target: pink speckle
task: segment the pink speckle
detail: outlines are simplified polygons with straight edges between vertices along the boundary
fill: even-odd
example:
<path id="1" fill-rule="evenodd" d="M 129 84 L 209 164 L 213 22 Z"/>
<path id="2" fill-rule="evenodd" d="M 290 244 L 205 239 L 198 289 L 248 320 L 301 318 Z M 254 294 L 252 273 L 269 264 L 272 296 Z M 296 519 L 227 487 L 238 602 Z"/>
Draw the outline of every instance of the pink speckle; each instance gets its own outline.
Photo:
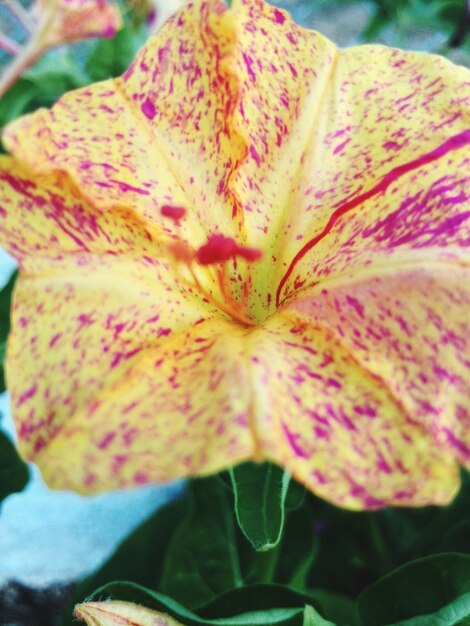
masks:
<path id="1" fill-rule="evenodd" d="M 171 333 L 171 329 L 169 328 L 160 328 L 157 333 L 157 336 L 160 337 L 167 336 Z"/>
<path id="2" fill-rule="evenodd" d="M 148 98 L 141 104 L 141 109 L 144 114 L 148 119 L 152 120 L 155 118 L 156 114 L 156 110 L 155 106 L 152 101 Z"/>
<path id="3" fill-rule="evenodd" d="M 109 432 L 104 436 L 100 442 L 98 442 L 97 447 L 102 450 L 106 449 L 108 447 L 115 437 L 115 433 L 113 432 Z"/>
<path id="4" fill-rule="evenodd" d="M 286 18 L 284 14 L 280 11 L 277 9 L 276 8 L 273 12 L 274 20 L 277 24 L 281 24 L 281 25 L 285 22 Z"/>
<path id="5" fill-rule="evenodd" d="M 49 347 L 51 347 L 51 349 L 62 335 L 62 333 L 57 333 L 59 334 L 54 335 L 50 341 L 49 343 Z"/>
<path id="6" fill-rule="evenodd" d="M 250 154 L 253 159 L 258 167 L 260 166 L 261 160 L 258 153 L 253 145 L 251 145 L 250 148 Z"/>
<path id="7" fill-rule="evenodd" d="M 147 474 L 143 472 L 136 472 L 134 475 L 134 482 L 137 484 L 141 485 L 146 484 L 149 482 L 149 478 Z"/>
<path id="8" fill-rule="evenodd" d="M 25 403 L 25 402 L 33 397 L 34 397 L 37 392 L 37 385 L 35 384 L 21 395 L 18 399 L 17 406 L 18 407 Z"/>

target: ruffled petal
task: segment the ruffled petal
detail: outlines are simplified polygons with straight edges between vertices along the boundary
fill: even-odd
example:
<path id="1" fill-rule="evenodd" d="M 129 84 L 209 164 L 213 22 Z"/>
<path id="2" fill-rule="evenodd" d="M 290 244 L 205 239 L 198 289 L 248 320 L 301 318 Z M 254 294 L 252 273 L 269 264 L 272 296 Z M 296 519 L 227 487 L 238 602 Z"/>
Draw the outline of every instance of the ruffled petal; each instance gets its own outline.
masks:
<path id="1" fill-rule="evenodd" d="M 253 419 L 260 447 L 265 457 L 285 467 L 314 493 L 340 506 L 360 510 L 395 505 L 445 504 L 451 500 L 459 486 L 459 472 L 453 455 L 445 443 L 436 441 L 432 433 L 407 408 L 386 377 L 382 378 L 366 363 L 362 363 L 341 336 L 322 319 L 317 321 L 301 312 L 293 310 L 274 315 L 266 325 L 253 333 L 249 342 L 254 393 Z"/>
<path id="2" fill-rule="evenodd" d="M 230 120 L 238 95 L 237 79 L 229 66 L 235 43 L 233 19 L 222 0 L 209 0 L 186 7 L 148 42 L 121 79 L 105 81 L 67 94 L 49 111 L 41 110 L 18 120 L 8 127 L 4 136 L 5 145 L 12 154 L 36 172 L 65 171 L 98 210 L 125 209 L 133 212 L 153 227 L 186 235 L 194 245 L 200 245 L 209 234 L 220 228 L 227 236 L 238 232 L 236 203 L 227 192 L 228 181 L 246 152 L 245 142 L 232 126 Z M 160 215 L 164 204 L 186 208 L 186 217 L 180 229 Z"/>
<path id="3" fill-rule="evenodd" d="M 236 327 L 219 319 L 196 324 L 187 332 L 160 332 L 162 338 L 149 338 L 146 329 L 155 324 L 138 302 L 134 316 L 126 315 L 130 307 L 114 308 L 113 328 L 104 329 L 103 306 L 92 310 L 84 301 L 80 318 L 65 319 L 51 332 L 37 334 L 27 328 L 28 343 L 17 331 L 11 340 L 9 359 L 13 401 L 23 449 L 41 468 L 45 479 L 51 487 L 73 489 L 82 493 L 95 493 L 104 490 L 173 480 L 180 477 L 210 474 L 253 457 L 256 452 L 248 415 L 249 389 L 239 344 L 233 337 Z M 43 355 L 46 341 L 53 342 L 55 356 L 48 357 L 47 368 L 29 378 L 30 388 L 19 389 L 19 368 L 32 368 L 38 361 L 37 354 Z M 42 313 L 42 325 L 57 315 L 64 317 L 72 307 L 62 304 L 54 310 L 52 305 Z M 17 296 L 22 317 L 27 309 L 25 293 L 32 294 L 25 284 Z M 23 353 L 35 338 L 35 342 L 29 363 Z M 64 344 L 75 337 L 75 343 L 69 350 Z M 119 333 L 120 339 L 113 339 L 113 333 Z"/>
<path id="4" fill-rule="evenodd" d="M 356 360 L 372 374 L 382 381 L 401 402 L 404 411 L 431 434 L 436 448 L 448 449 L 462 465 L 470 467 L 470 326 L 468 313 L 470 305 L 470 268 L 461 266 L 451 260 L 446 264 L 423 263 L 422 267 L 390 267 L 378 272 L 373 268 L 364 272 L 362 276 L 346 277 L 312 290 L 292 303 L 292 309 L 301 313 L 314 323 L 326 324 L 350 350 Z"/>
<path id="5" fill-rule="evenodd" d="M 38 463 L 50 485 L 89 492 L 215 470 L 251 456 L 253 445 L 247 422 L 242 366 L 237 345 L 229 340 L 233 325 L 219 318 L 217 310 L 186 284 L 170 256 L 131 216 L 93 211 L 66 177 L 36 179 L 8 158 L 1 158 L 0 234 L 21 264 L 21 277 L 15 291 L 7 360 L 7 376 L 22 454 Z M 237 375 L 241 381 L 238 391 L 232 385 Z"/>

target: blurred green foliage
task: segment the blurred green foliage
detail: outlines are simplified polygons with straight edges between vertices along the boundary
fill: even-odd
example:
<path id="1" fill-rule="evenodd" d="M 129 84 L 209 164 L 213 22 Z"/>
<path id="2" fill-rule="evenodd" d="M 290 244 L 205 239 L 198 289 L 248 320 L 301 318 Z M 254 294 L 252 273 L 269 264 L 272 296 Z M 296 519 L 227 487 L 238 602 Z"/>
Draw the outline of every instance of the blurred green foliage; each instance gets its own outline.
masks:
<path id="1" fill-rule="evenodd" d="M 245 464 L 243 473 L 193 480 L 181 498 L 162 509 L 133 532 L 100 570 L 81 583 L 63 616 L 62 626 L 72 626 L 71 610 L 74 602 L 82 601 L 91 594 L 143 603 L 172 614 L 184 624 L 209 626 L 209 620 L 255 610 L 261 611 L 259 624 L 273 624 L 280 609 L 300 609 L 289 614 L 286 625 L 305 626 L 304 605 L 312 605 L 317 612 L 315 626 L 325 623 L 334 626 L 463 626 L 470 617 L 470 475 L 462 473 L 463 487 L 456 500 L 448 507 L 427 507 L 415 509 L 389 509 L 372 512 L 350 512 L 333 506 L 307 492 L 291 479 L 286 496 L 284 484 L 273 487 L 272 478 L 251 464 Z M 267 551 L 265 545 L 258 551 L 246 533 L 250 505 L 266 483 L 272 488 L 251 514 L 255 521 L 282 500 L 285 520 L 281 539 Z M 235 502 L 246 510 L 242 527 L 234 506 Z M 249 484 L 245 481 L 250 468 L 254 470 Z M 236 486 L 237 475 L 242 479 L 243 489 Z M 133 582 L 115 584 L 116 579 Z"/>

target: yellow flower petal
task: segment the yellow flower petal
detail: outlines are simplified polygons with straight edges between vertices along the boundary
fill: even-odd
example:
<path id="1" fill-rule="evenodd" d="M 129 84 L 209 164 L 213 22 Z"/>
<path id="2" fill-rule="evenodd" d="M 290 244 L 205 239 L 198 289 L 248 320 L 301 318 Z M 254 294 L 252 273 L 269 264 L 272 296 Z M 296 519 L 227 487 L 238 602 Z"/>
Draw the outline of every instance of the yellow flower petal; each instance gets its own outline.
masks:
<path id="1" fill-rule="evenodd" d="M 68 172 L 88 199 L 99 209 L 124 208 L 140 215 L 151 225 L 161 227 L 160 207 L 168 204 L 188 208 L 188 214 L 183 226 L 198 245 L 203 243 L 206 231 L 212 232 L 217 225 L 226 234 L 239 233 L 233 218 L 234 207 L 226 186 L 234 170 L 246 151 L 245 145 L 228 123 L 237 98 L 237 80 L 229 66 L 235 45 L 234 20 L 222 0 L 195 3 L 180 13 L 156 36 L 149 41 L 122 78 L 101 83 L 66 94 L 50 111 L 42 110 L 15 122 L 5 131 L 4 140 L 8 150 L 34 171 L 42 173 L 57 169 Z M 165 230 L 171 230 L 171 224 L 165 221 Z"/>
<path id="2" fill-rule="evenodd" d="M 442 452 L 449 451 L 465 466 L 470 467 L 470 327 L 468 314 L 470 305 L 470 267 L 460 267 L 451 258 L 448 263 L 423 262 L 421 267 L 392 267 L 378 274 L 372 269 L 369 275 L 342 277 L 300 296 L 291 306 L 314 323 L 326 325 L 345 345 L 354 359 L 400 402 L 404 414 L 409 416 L 432 436 L 432 445 Z"/>
<path id="3" fill-rule="evenodd" d="M 86 602 L 75 607 L 75 616 L 79 619 L 85 622 L 89 626 L 120 626 L 124 625 L 133 626 L 181 626 L 180 623 L 169 616 L 146 608 L 142 606 L 126 602 L 116 601 L 108 601 L 106 602 Z"/>
<path id="4" fill-rule="evenodd" d="M 0 232 L 26 275 L 17 290 L 7 372 L 26 453 L 37 457 L 50 483 L 87 491 L 215 471 L 247 458 L 268 458 L 286 466 L 313 491 L 341 505 L 356 508 L 448 502 L 458 486 L 457 462 L 469 462 L 469 330 L 465 315 L 469 301 L 469 72 L 436 57 L 369 45 L 340 52 L 321 35 L 298 28 L 285 13 L 258 0 L 235 0 L 230 12 L 220 0 L 201 1 L 180 11 L 142 51 L 121 80 L 108 81 L 68 94 L 49 112 L 43 110 L 16 122 L 6 133 L 6 145 L 30 170 L 1 161 Z M 160 333 L 150 322 L 157 314 Z"/>
<path id="5" fill-rule="evenodd" d="M 436 443 L 430 424 L 423 425 L 402 401 L 401 395 L 370 368 L 366 359 L 363 364 L 340 334 L 332 329 L 324 318 L 312 321 L 299 306 L 300 311 L 285 311 L 275 316 L 260 329 L 253 331 L 249 341 L 251 360 L 251 376 L 254 388 L 254 422 L 260 446 L 267 458 L 288 468 L 297 479 L 318 495 L 350 509 L 370 509 L 388 505 L 421 505 L 431 502 L 444 505 L 454 496 L 459 485 L 459 474 L 449 446 Z"/>
<path id="6" fill-rule="evenodd" d="M 21 261 L 21 277 L 16 289 L 12 317 L 13 327 L 8 346 L 8 380 L 23 455 L 38 462 L 48 483 L 57 488 L 73 488 L 83 493 L 213 471 L 253 456 L 253 444 L 247 421 L 247 405 L 243 368 L 236 342 L 230 340 L 233 324 L 213 315 L 215 310 L 183 286 L 168 258 L 159 258 L 161 247 L 129 217 L 93 211 L 62 176 L 59 184 L 40 187 L 9 159 L 4 157 L 0 161 L 9 171 L 0 170 L 2 219 L 0 229 L 9 250 Z M 32 249 L 35 255 L 21 258 Z"/>

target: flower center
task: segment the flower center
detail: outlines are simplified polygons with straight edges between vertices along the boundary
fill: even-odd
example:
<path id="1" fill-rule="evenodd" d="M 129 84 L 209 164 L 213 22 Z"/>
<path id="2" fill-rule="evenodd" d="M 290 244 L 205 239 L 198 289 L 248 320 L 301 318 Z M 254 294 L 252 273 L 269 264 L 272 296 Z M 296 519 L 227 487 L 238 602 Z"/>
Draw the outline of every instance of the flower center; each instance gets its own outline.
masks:
<path id="1" fill-rule="evenodd" d="M 239 259 L 248 264 L 255 262 L 263 256 L 261 250 L 240 245 L 233 238 L 217 233 L 209 236 L 205 244 L 195 250 L 182 240 L 177 238 L 168 245 L 168 249 L 176 261 L 187 268 L 191 281 L 191 287 L 196 288 L 205 300 L 209 302 L 241 324 L 254 327 L 257 323 L 247 315 L 247 308 L 250 292 L 250 281 L 246 280 L 243 285 L 242 302 L 237 301 L 233 295 L 227 273 L 227 264 Z M 202 285 L 200 271 L 214 271 L 220 295 L 216 296 Z M 161 214 L 179 224 L 179 220 L 185 217 L 185 208 L 166 205 L 161 208 Z"/>

